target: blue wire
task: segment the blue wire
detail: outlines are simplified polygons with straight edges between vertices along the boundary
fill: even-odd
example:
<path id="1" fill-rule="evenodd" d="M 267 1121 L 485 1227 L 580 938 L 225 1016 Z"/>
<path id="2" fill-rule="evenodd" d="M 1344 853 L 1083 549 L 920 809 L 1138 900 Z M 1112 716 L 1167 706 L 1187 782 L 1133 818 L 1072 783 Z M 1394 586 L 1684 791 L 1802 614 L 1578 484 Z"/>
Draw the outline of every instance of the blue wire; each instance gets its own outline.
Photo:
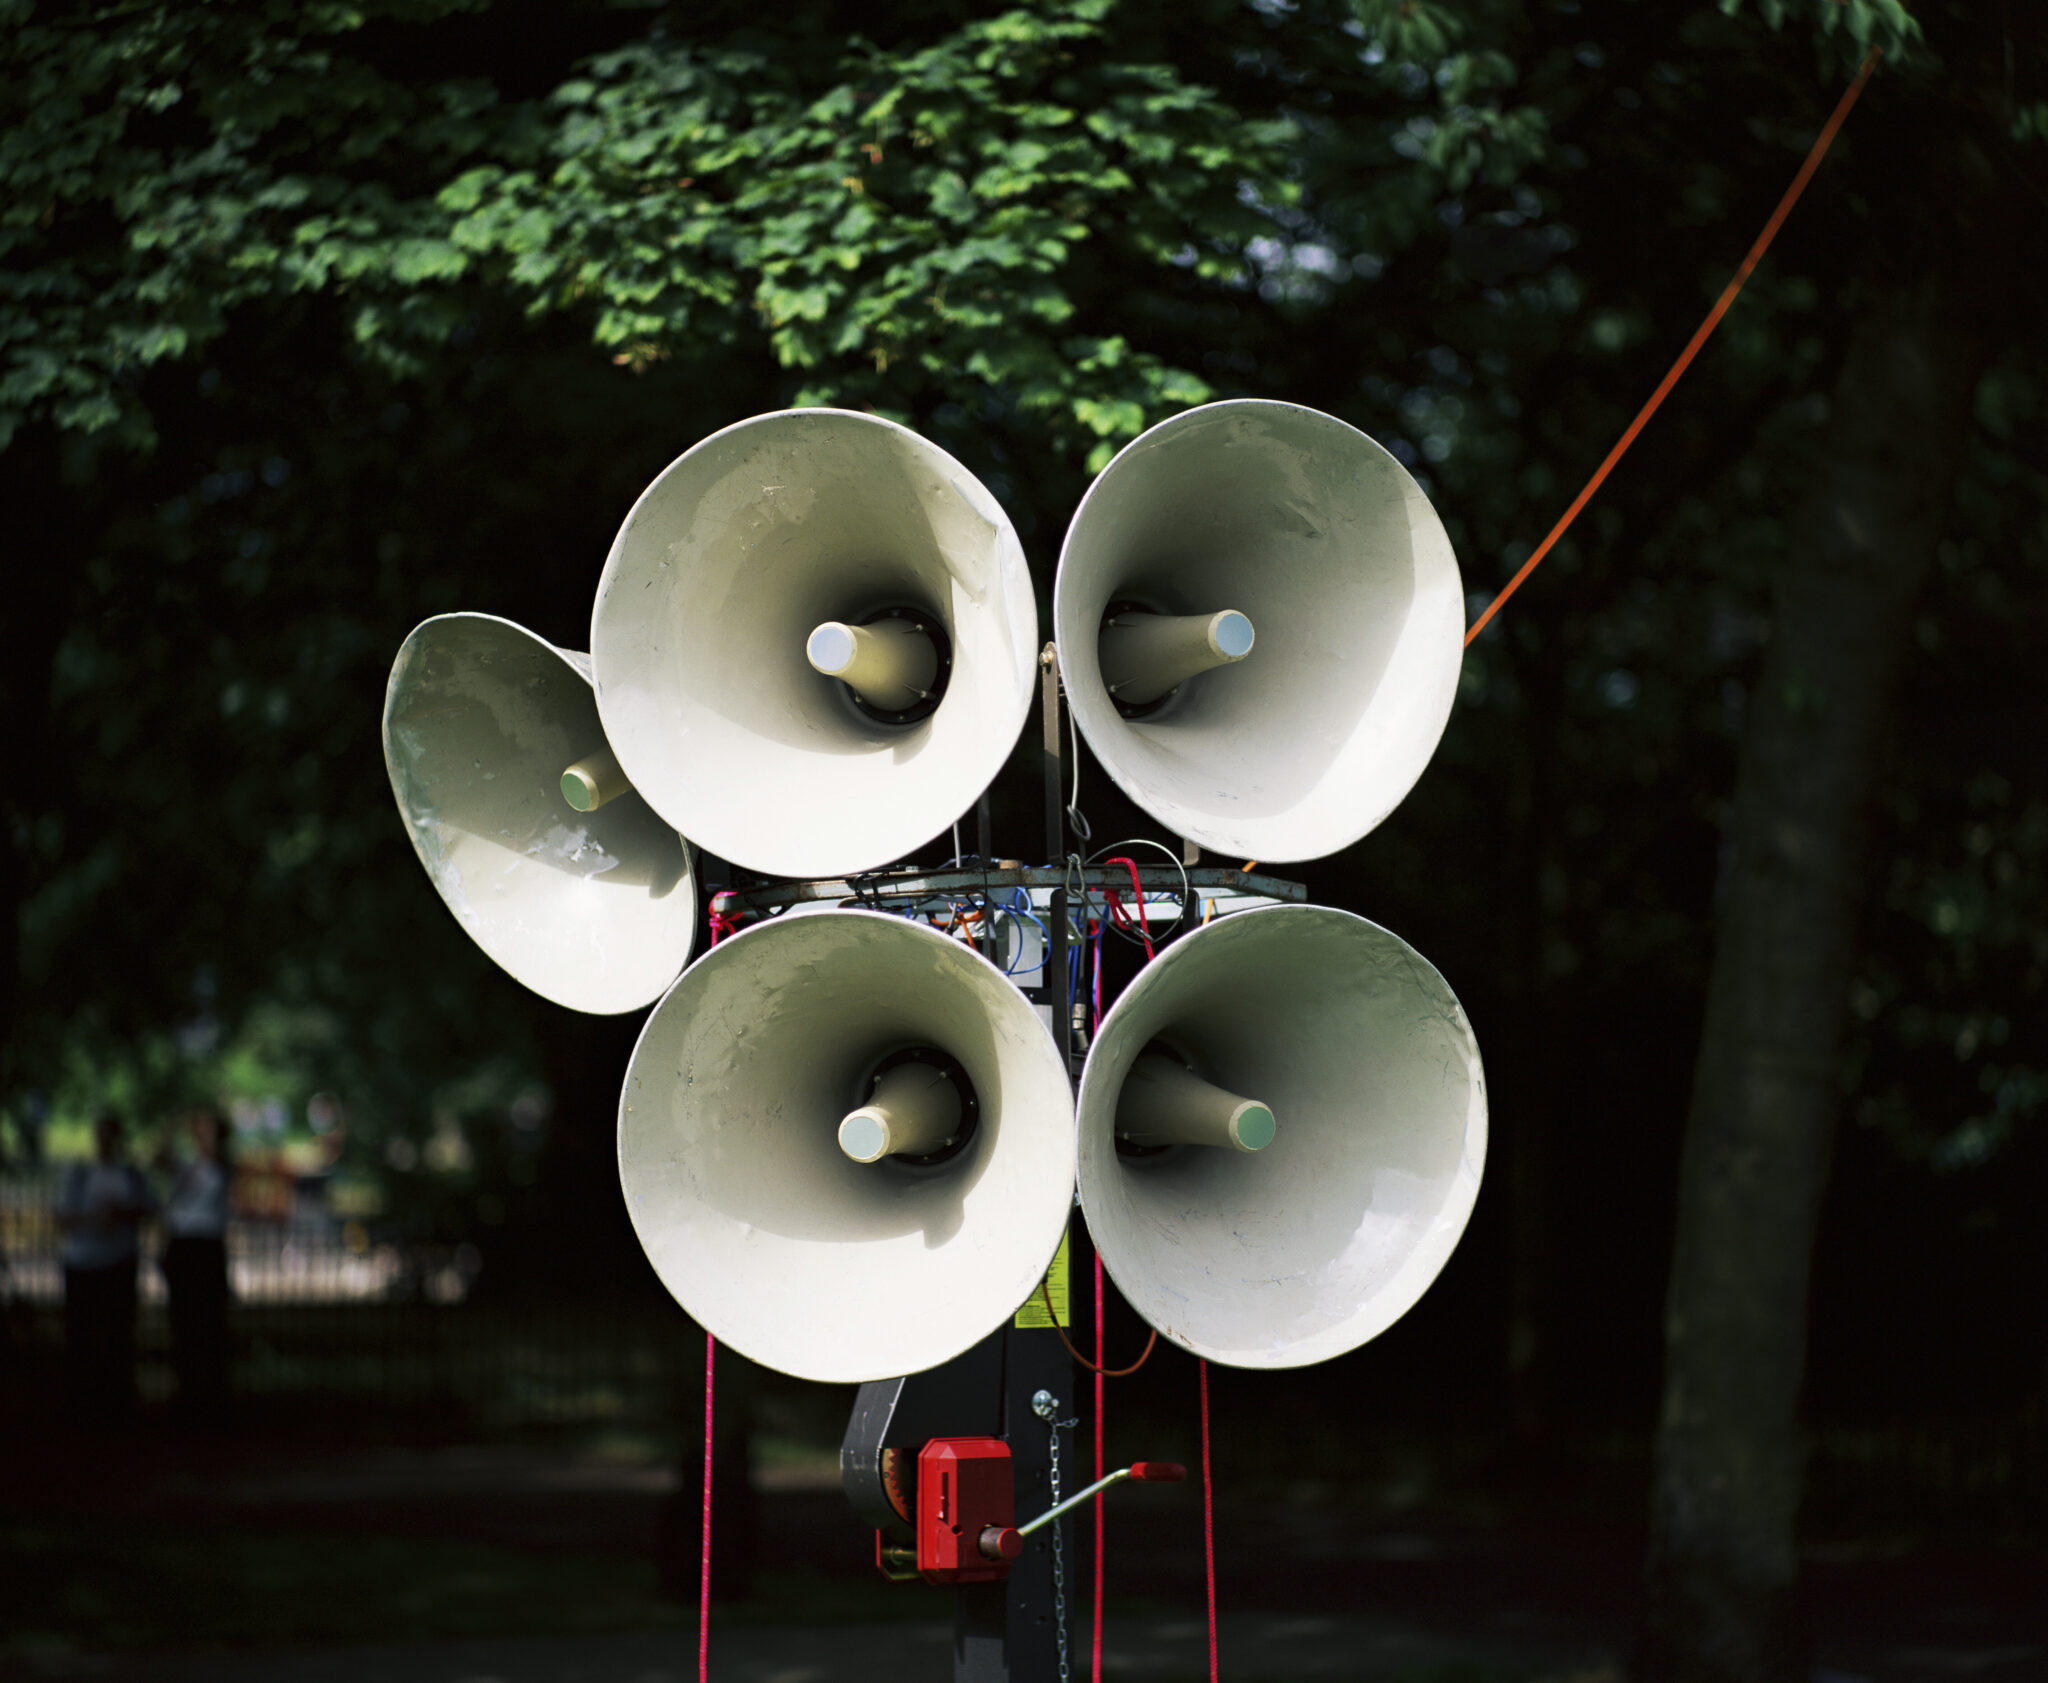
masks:
<path id="1" fill-rule="evenodd" d="M 1044 924 L 1028 911 L 1020 913 L 1016 908 L 1006 905 L 993 905 L 989 910 L 998 915 L 1008 915 L 1020 922 L 1027 920 L 1037 926 L 1049 952 L 1049 934 Z M 1020 942 L 1016 961 L 1005 968 L 1005 975 L 1014 975 L 1022 968 L 1023 950 Z M 1044 962 L 1041 957 L 1041 969 Z"/>

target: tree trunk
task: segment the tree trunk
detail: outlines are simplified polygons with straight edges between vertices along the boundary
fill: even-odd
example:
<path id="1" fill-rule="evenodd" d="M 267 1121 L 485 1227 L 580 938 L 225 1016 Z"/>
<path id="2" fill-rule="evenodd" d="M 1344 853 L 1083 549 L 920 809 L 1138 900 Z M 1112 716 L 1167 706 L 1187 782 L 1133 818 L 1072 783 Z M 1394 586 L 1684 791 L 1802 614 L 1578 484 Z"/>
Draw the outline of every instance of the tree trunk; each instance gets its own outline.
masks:
<path id="1" fill-rule="evenodd" d="M 1516 681 L 1523 698 L 1521 752 L 1515 756 L 1509 802 L 1508 879 L 1500 970 L 1507 986 L 1504 1031 L 1493 1048 L 1497 1069 L 1519 1072 L 1518 1089 L 1505 1105 L 1494 1095 L 1510 1202 L 1507 1371 L 1510 1427 L 1524 1462 L 1549 1459 L 1556 1410 L 1558 1357 L 1553 1345 L 1557 1322 L 1557 1234 L 1560 1223 L 1556 1165 L 1557 1015 L 1545 963 L 1559 921 L 1546 882 L 1555 854 L 1559 746 L 1566 663 L 1548 654 L 1516 663 Z"/>
<path id="2" fill-rule="evenodd" d="M 10 510 L 19 543 L 6 610 L 0 614 L 0 717 L 5 719 L 14 763 L 20 768 L 0 797 L 0 997 L 0 1096 L 20 1100 L 21 930 L 22 913 L 39 883 L 38 832 L 50 800 L 49 784 L 56 774 L 49 708 L 54 656 L 65 627 L 65 613 L 91 545 L 63 482 L 59 444 L 50 428 L 27 426 L 0 455 L 0 506 Z"/>
<path id="3" fill-rule="evenodd" d="M 1865 881 L 1864 836 L 1880 771 L 1887 704 L 1910 638 L 1913 603 L 1929 571 L 1971 420 L 1973 394 L 1989 349 L 1979 316 L 1934 284 L 1879 292 L 1853 328 L 1814 477 L 1793 521 L 1793 546 L 1777 585 L 1773 634 L 1751 699 L 1734 800 L 1732 873 L 1726 885 L 1681 1162 L 1676 1242 L 1667 1302 L 1665 1387 L 1655 1453 L 1644 1615 L 1632 1672 L 1643 1683 L 1786 1683 L 1807 1676 L 1794 1529 L 1803 1476 L 1797 1412 L 1805 1349 L 1809 1269 L 1842 1084 L 1839 1061 Z"/>

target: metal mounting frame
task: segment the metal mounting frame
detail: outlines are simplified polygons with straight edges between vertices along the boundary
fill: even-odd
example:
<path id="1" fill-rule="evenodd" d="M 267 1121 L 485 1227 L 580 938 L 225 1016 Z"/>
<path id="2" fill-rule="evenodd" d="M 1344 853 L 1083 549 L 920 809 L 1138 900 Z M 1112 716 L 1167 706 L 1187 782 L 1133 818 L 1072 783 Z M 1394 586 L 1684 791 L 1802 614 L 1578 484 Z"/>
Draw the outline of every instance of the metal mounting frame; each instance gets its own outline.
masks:
<path id="1" fill-rule="evenodd" d="M 884 1451 L 961 1433 L 1002 1436 L 1016 1462 L 1020 1504 L 1048 1505 L 1051 1456 L 1046 1423 L 1031 1414 L 1030 1397 L 1075 1395 L 1074 1367 L 1057 1331 L 1009 1326 L 929 1373 L 862 1385 L 842 1448 L 842 1475 L 851 1506 L 881 1534 L 878 1555 L 901 1552 L 906 1529 L 888 1499 L 883 1472 Z M 994 860 L 988 794 L 975 802 L 977 862 L 934 869 L 914 865 L 851 875 L 770 882 L 720 896 L 727 913 L 772 916 L 799 905 L 833 902 L 878 909 L 1024 888 L 1049 894 L 1042 987 L 1022 989 L 1049 1010 L 1050 1030 L 1072 1072 L 1076 1061 L 1064 985 L 1068 944 L 1068 894 L 1131 888 L 1128 866 L 1084 865 L 1068 851 L 1065 741 L 1058 653 L 1048 642 L 1040 659 L 1047 865 Z M 1029 1683 L 1054 1676 L 1058 1665 L 1052 1535 L 1067 1525 L 1063 1514 L 1032 1544 L 1006 1581 L 960 1587 L 954 1649 L 955 1683 Z M 1198 864 L 1199 850 L 1185 844 L 1182 865 L 1138 863 L 1137 882 L 1145 894 L 1187 889 L 1194 894 L 1304 904 L 1306 885 L 1246 868 Z"/>
<path id="2" fill-rule="evenodd" d="M 1129 887 L 1130 875 L 1123 867 L 1086 866 L 1071 874 L 1058 866 L 991 865 L 984 867 L 935 869 L 907 867 L 846 877 L 783 881 L 741 891 L 724 891 L 720 898 L 727 909 L 767 914 L 798 904 L 831 901 L 865 906 L 875 901 L 903 901 L 1014 887 L 1061 890 L 1081 880 L 1092 890 Z M 1221 867 L 1187 866 L 1186 877 L 1189 887 L 1218 893 L 1231 892 L 1293 903 L 1306 901 L 1305 885 L 1268 875 Z M 1147 893 L 1180 888 L 1183 872 L 1170 866 L 1139 864 L 1139 881 Z"/>

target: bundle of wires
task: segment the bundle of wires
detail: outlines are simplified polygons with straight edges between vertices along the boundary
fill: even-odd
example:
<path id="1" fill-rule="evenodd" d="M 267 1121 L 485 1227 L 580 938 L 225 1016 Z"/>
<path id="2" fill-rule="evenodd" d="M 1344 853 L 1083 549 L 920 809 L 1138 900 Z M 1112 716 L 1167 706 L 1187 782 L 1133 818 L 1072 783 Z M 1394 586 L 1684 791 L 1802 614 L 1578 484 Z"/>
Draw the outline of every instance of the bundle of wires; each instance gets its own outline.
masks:
<path id="1" fill-rule="evenodd" d="M 1185 864 L 1174 850 L 1151 838 L 1138 837 L 1110 844 L 1084 859 L 1075 853 L 1068 856 L 1066 889 L 1070 897 L 1069 1017 L 1078 1002 L 1084 973 L 1090 989 L 1090 1033 L 1099 1029 L 1102 1019 L 1102 942 L 1110 933 L 1143 948 L 1148 962 L 1156 954 L 1146 906 L 1172 904 L 1175 912 L 1168 925 L 1182 919 L 1193 898 Z M 1148 899 L 1143 892 L 1137 863 L 1122 850 L 1146 846 L 1166 855 L 1180 873 L 1183 885 L 1178 898 L 1169 890 Z M 1130 873 L 1132 905 L 1126 905 L 1120 887 L 1103 890 L 1099 914 L 1093 909 L 1097 902 L 1087 887 L 1085 868 L 1099 863 L 1124 865 Z M 1071 898 L 1079 897 L 1078 917 L 1071 909 Z"/>

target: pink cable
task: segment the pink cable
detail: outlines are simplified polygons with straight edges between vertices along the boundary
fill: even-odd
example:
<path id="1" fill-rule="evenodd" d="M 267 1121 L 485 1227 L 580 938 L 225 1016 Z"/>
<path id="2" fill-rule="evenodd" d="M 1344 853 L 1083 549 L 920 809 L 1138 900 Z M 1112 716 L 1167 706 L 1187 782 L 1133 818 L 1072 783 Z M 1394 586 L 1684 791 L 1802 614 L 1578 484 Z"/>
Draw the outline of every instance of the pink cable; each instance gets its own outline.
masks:
<path id="1" fill-rule="evenodd" d="M 1155 956 L 1149 933 L 1149 923 L 1138 868 L 1134 860 L 1126 856 L 1119 856 L 1105 861 L 1106 865 L 1123 864 L 1129 869 L 1138 916 L 1137 924 L 1148 960 Z M 1128 913 L 1121 915 L 1120 920 L 1127 928 L 1131 925 Z M 1111 904 L 1117 905 L 1113 898 Z"/>
<path id="2" fill-rule="evenodd" d="M 1093 920 L 1094 953 L 1093 958 L 1093 1031 L 1099 1031 L 1103 1015 L 1101 964 L 1103 933 L 1103 922 L 1099 920 Z"/>
<path id="3" fill-rule="evenodd" d="M 1093 1275 L 1095 1349 L 1094 1398 L 1095 1422 L 1093 1435 L 1094 1479 L 1103 1478 L 1104 1450 L 1105 1377 L 1103 1373 L 1105 1345 L 1104 1310 L 1104 1270 L 1099 1252 L 1094 1256 Z M 1092 1683 L 1102 1683 L 1102 1660 L 1105 1515 L 1102 1494 L 1098 1493 L 1092 1503 L 1094 1525 L 1092 1667 Z"/>
<path id="4" fill-rule="evenodd" d="M 705 1352 L 704 1433 L 700 1578 L 699 1683 L 708 1683 L 708 1632 L 711 1574 L 711 1543 L 712 1523 L 715 1338 L 707 1332 Z"/>
<path id="5" fill-rule="evenodd" d="M 729 915 L 720 909 L 720 903 L 731 898 L 730 891 L 722 891 L 714 897 L 709 912 L 710 945 L 714 947 L 724 938 L 733 935 L 738 931 L 745 916 L 745 911 Z"/>
<path id="6" fill-rule="evenodd" d="M 1201 1454 L 1204 1530 L 1205 1570 L 1207 1597 L 1210 1683 L 1219 1683 L 1220 1674 L 1217 1629 L 1213 1511 L 1211 1493 L 1210 1450 L 1210 1418 L 1206 1359 L 1198 1359 L 1200 1394 Z"/>

